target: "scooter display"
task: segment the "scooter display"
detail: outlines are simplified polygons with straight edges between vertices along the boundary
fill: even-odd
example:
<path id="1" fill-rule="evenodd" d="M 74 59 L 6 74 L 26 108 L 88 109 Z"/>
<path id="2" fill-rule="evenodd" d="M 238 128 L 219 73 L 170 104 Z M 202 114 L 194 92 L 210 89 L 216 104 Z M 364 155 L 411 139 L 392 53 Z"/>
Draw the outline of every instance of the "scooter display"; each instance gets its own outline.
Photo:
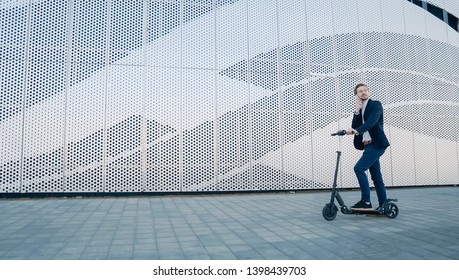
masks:
<path id="1" fill-rule="evenodd" d="M 386 215 L 387 217 L 392 219 L 397 217 L 399 211 L 398 207 L 395 203 L 398 199 L 388 199 L 383 203 L 382 207 L 375 209 L 351 209 L 346 206 L 337 188 L 337 181 L 341 152 L 342 151 L 338 150 L 337 155 L 336 165 L 333 184 L 332 187 L 332 192 L 330 202 L 325 205 L 322 211 L 323 216 L 327 221 L 331 221 L 335 219 L 337 215 L 338 208 L 335 204 L 335 198 L 338 203 L 340 207 L 340 211 L 344 214 L 369 215 Z M 342 136 L 346 134 L 346 130 L 341 130 L 337 132 L 330 135 L 332 136 Z"/>

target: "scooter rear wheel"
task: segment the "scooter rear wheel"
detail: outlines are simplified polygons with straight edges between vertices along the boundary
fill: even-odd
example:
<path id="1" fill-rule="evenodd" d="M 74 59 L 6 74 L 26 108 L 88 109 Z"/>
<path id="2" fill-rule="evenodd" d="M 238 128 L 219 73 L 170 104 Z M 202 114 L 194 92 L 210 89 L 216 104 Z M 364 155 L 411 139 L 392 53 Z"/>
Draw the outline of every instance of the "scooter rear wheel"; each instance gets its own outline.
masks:
<path id="1" fill-rule="evenodd" d="M 322 211 L 323 216 L 327 221 L 331 221 L 335 219 L 336 215 L 337 215 L 338 209 L 335 204 L 331 203 L 329 203 L 325 205 Z"/>

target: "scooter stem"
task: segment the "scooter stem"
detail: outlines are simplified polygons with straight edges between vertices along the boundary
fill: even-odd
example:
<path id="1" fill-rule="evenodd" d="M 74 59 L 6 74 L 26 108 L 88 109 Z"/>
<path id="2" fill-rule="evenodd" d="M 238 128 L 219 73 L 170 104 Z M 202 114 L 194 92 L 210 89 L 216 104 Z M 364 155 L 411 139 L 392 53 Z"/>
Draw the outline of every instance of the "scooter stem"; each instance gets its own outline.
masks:
<path id="1" fill-rule="evenodd" d="M 337 151 L 337 159 L 336 164 L 334 177 L 333 188 L 336 188 L 337 184 L 337 180 L 338 174 L 339 164 L 341 153 L 341 151 Z"/>

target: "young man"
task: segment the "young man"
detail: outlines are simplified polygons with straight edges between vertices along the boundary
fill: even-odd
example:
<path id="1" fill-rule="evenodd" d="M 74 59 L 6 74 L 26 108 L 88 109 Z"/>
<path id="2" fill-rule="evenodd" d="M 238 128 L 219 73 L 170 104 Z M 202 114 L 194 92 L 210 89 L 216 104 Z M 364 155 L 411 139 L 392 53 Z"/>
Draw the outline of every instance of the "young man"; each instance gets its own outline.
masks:
<path id="1" fill-rule="evenodd" d="M 379 101 L 370 99 L 369 90 L 367 84 L 357 84 L 354 89 L 354 94 L 356 97 L 356 105 L 352 123 L 352 127 L 346 130 L 346 134 L 350 135 L 354 135 L 354 147 L 359 150 L 363 150 L 363 154 L 354 167 L 354 170 L 360 186 L 361 194 L 361 200 L 351 207 L 351 209 L 368 209 L 372 208 L 370 197 L 370 188 L 367 176 L 365 172 L 369 169 L 371 177 L 374 183 L 380 208 L 387 198 L 385 186 L 383 181 L 379 159 L 384 153 L 389 144 L 389 142 L 384 132 L 383 125 L 383 109 L 382 105 Z"/>

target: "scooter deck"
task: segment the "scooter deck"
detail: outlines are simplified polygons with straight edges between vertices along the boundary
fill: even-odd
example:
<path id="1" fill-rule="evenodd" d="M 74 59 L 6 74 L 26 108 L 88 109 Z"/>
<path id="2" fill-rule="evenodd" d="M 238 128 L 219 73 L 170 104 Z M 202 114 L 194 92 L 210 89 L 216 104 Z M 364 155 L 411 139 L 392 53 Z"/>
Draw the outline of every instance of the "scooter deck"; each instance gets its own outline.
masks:
<path id="1" fill-rule="evenodd" d="M 350 211 L 351 213 L 360 214 L 364 214 L 379 215 L 383 215 L 386 214 L 382 211 L 370 208 L 368 209 L 352 209 L 351 207 Z"/>

